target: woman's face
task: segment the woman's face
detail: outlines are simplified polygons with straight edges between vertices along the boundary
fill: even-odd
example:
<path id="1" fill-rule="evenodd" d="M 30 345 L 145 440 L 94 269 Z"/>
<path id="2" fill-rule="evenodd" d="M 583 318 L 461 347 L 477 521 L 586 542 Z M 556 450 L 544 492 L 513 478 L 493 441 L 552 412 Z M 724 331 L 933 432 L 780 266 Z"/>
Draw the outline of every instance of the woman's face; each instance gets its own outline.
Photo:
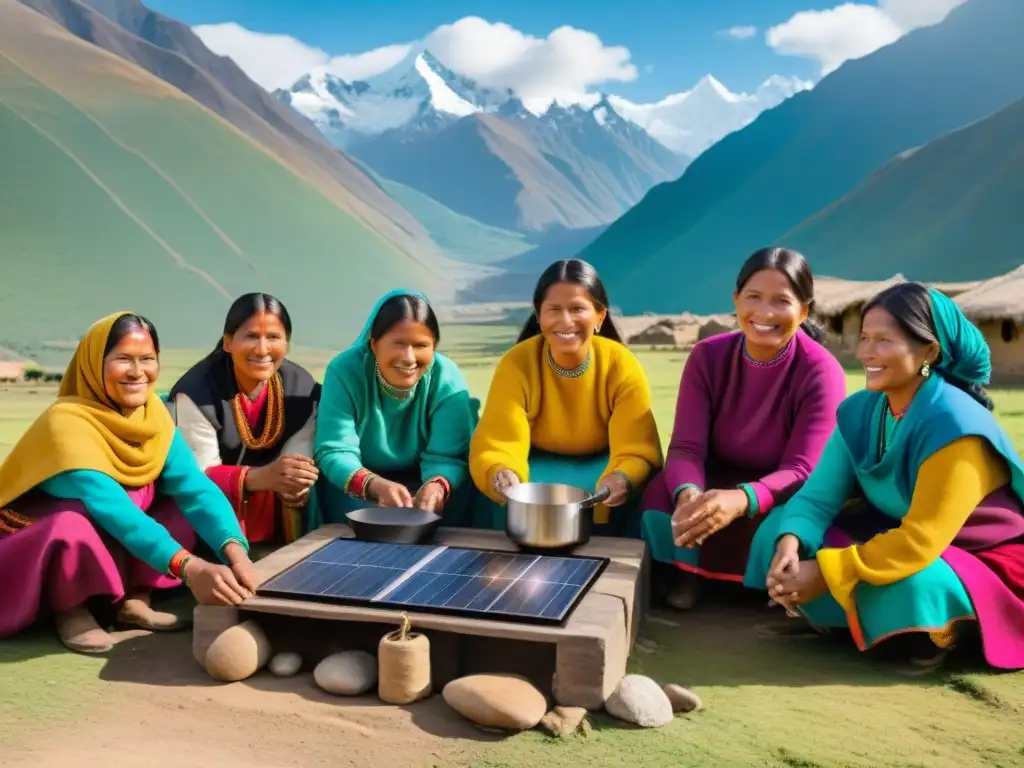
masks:
<path id="1" fill-rule="evenodd" d="M 808 309 L 801 302 L 786 275 L 777 269 L 769 268 L 754 273 L 738 293 L 733 295 L 738 324 L 750 345 L 764 349 L 781 349 L 797 331 L 801 323 L 807 319 Z"/>
<path id="2" fill-rule="evenodd" d="M 242 387 L 255 386 L 272 378 L 279 368 L 288 351 L 288 341 L 286 332 L 283 324 L 278 316 L 269 312 L 261 312 L 255 314 L 239 327 L 233 335 L 224 335 L 223 348 L 231 357 L 234 367 L 236 378 Z"/>
<path id="3" fill-rule="evenodd" d="M 538 320 L 542 334 L 554 352 L 568 355 L 579 354 L 595 333 L 597 326 L 605 321 L 607 311 L 597 305 L 584 287 L 573 283 L 561 282 L 553 285 L 549 288 L 539 309 Z"/>
<path id="4" fill-rule="evenodd" d="M 425 324 L 412 320 L 404 320 L 395 324 L 385 333 L 377 339 L 371 339 L 370 345 L 381 374 L 388 383 L 400 389 L 407 389 L 414 386 L 432 363 L 435 350 L 435 340 L 431 331 Z"/>
<path id="5" fill-rule="evenodd" d="M 874 307 L 865 314 L 857 350 L 857 359 L 864 365 L 866 373 L 866 386 L 869 390 L 889 392 L 903 390 L 913 385 L 919 380 L 921 368 L 924 362 L 934 363 L 938 356 L 938 345 L 922 346 L 909 339 L 892 315 L 882 307 Z"/>
<path id="6" fill-rule="evenodd" d="M 106 393 L 117 406 L 127 413 L 145 404 L 150 390 L 157 380 L 159 372 L 159 360 L 151 335 L 140 327 L 127 333 L 107 355 L 104 359 L 103 379 Z"/>

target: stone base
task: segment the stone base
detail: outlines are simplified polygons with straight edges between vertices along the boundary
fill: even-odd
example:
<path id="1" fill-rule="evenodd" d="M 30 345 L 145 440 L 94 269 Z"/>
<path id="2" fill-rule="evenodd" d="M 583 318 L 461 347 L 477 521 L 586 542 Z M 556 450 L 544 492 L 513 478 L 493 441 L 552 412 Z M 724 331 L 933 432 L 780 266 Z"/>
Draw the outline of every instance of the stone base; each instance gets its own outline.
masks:
<path id="1" fill-rule="evenodd" d="M 448 680 L 473 673 L 516 673 L 526 676 L 560 705 L 599 710 L 626 672 L 626 662 L 646 606 L 649 563 L 643 541 L 597 537 L 572 554 L 610 558 L 609 564 L 562 627 L 557 627 L 408 612 L 414 630 L 430 637 L 433 689 L 438 692 Z M 359 648 L 375 653 L 380 637 L 401 624 L 400 611 L 275 598 L 252 597 L 238 607 L 197 606 L 194 614 L 193 653 L 200 665 L 211 642 L 228 627 L 255 618 L 268 635 L 275 653 L 288 650 L 302 653 L 310 670 L 322 657 L 336 650 Z M 256 563 L 261 578 L 267 580 L 337 537 L 351 537 L 351 530 L 345 525 L 326 525 Z M 517 548 L 502 532 L 442 527 L 433 543 L 514 552 Z"/>

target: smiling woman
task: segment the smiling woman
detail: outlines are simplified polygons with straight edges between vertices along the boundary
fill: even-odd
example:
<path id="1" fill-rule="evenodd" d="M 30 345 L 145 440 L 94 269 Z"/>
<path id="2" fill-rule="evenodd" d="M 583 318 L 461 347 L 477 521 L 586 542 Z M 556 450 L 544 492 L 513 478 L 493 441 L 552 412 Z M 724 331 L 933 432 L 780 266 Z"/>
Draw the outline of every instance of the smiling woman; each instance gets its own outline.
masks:
<path id="1" fill-rule="evenodd" d="M 805 325 L 813 298 L 813 274 L 803 256 L 784 248 L 765 248 L 752 254 L 739 270 L 733 298 L 740 330 L 708 338 L 695 345 L 685 365 L 680 382 L 674 427 L 664 471 L 652 482 L 644 499 L 643 534 L 656 561 L 665 565 L 657 582 L 671 606 L 686 610 L 698 600 L 699 577 L 742 583 L 751 540 L 764 519 L 803 484 L 814 466 L 835 423 L 835 411 L 845 395 L 845 377 L 839 362 L 812 337 L 816 329 Z"/>
<path id="2" fill-rule="evenodd" d="M 652 470 L 661 466 L 662 455 L 646 376 L 637 358 L 624 346 L 608 314 L 608 295 L 595 269 L 585 261 L 571 259 L 554 263 L 540 276 L 533 295 L 534 312 L 525 325 L 516 344 L 497 365 L 480 424 L 472 439 L 470 466 L 474 482 L 483 495 L 474 521 L 479 527 L 501 528 L 505 527 L 504 490 L 521 482 L 559 482 L 595 491 L 605 486 L 610 492 L 608 499 L 594 509 L 595 532 L 600 535 L 638 535 L 640 529 L 634 506 Z"/>
<path id="3" fill-rule="evenodd" d="M 319 525 L 319 511 L 310 490 L 318 478 L 318 469 L 311 458 L 320 386 L 304 368 L 286 359 L 292 330 L 290 317 L 282 302 L 267 294 L 251 293 L 239 297 L 228 310 L 222 334 L 211 353 L 186 372 L 172 388 L 169 395 L 180 431 L 201 467 L 231 501 L 250 542 L 289 542 Z"/>
<path id="4" fill-rule="evenodd" d="M 441 514 L 445 525 L 464 525 L 469 508 L 467 457 L 470 438 L 476 418 L 476 405 L 456 364 L 436 350 L 441 331 L 434 312 L 424 295 L 409 290 L 395 290 L 380 298 L 353 346 L 336 356 L 326 368 L 320 414 L 316 429 L 315 455 L 325 479 L 318 490 L 327 519 L 344 523 L 344 514 L 372 502 L 387 507 L 417 507 Z"/>
<path id="5" fill-rule="evenodd" d="M 0 606 L 0 638 L 22 630 L 43 613 L 54 613 L 59 634 L 67 648 L 93 654 L 109 650 L 113 643 L 86 603 L 97 597 L 114 602 L 117 622 L 160 631 L 185 626 L 176 616 L 151 609 L 150 592 L 186 583 L 201 603 L 238 604 L 256 585 L 247 543 L 231 509 L 215 485 L 202 474 L 154 388 L 159 372 L 159 339 L 151 322 L 133 313 L 118 313 L 96 322 L 82 338 L 64 376 L 57 400 L 36 420 L 0 466 L 0 581 L 6 588 Z M 231 567 L 206 562 L 189 552 L 197 533 L 207 546 Z"/>

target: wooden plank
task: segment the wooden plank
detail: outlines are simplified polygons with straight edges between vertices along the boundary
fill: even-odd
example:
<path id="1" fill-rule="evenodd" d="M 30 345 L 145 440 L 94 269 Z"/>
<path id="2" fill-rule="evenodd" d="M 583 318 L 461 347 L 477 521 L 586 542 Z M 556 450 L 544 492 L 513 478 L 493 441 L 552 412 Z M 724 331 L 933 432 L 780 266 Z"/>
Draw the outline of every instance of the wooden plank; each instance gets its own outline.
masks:
<path id="1" fill-rule="evenodd" d="M 595 594 L 586 622 L 590 634 L 564 638 L 556 645 L 556 670 L 553 678 L 552 691 L 556 703 L 563 706 L 577 706 L 593 711 L 601 708 L 625 674 L 627 654 L 626 650 L 625 617 L 622 600 L 613 596 Z"/>

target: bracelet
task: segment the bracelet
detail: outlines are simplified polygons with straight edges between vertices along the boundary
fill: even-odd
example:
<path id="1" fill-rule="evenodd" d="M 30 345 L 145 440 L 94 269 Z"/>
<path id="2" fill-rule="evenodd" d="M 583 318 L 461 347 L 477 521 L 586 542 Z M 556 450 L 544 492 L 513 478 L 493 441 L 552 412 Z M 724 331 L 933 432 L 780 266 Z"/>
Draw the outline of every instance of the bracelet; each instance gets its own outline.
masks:
<path id="1" fill-rule="evenodd" d="M 170 560 L 167 571 L 168 575 L 183 581 L 183 574 L 184 566 L 191 557 L 191 553 L 187 550 L 183 548 L 175 553 Z"/>
<path id="2" fill-rule="evenodd" d="M 447 500 L 451 493 L 451 486 L 448 480 L 441 475 L 430 477 L 424 485 L 435 483 L 441 485 L 444 495 L 444 499 Z"/>
<path id="3" fill-rule="evenodd" d="M 180 570 L 180 574 L 179 578 L 184 586 L 188 587 L 189 585 L 188 579 L 186 575 L 185 569 L 188 562 L 192 559 L 191 555 L 184 557 L 181 563 Z"/>
<path id="4" fill-rule="evenodd" d="M 352 473 L 346 483 L 345 490 L 350 496 L 359 499 L 368 499 L 367 495 L 371 481 L 378 477 L 365 468 L 359 468 Z"/>

